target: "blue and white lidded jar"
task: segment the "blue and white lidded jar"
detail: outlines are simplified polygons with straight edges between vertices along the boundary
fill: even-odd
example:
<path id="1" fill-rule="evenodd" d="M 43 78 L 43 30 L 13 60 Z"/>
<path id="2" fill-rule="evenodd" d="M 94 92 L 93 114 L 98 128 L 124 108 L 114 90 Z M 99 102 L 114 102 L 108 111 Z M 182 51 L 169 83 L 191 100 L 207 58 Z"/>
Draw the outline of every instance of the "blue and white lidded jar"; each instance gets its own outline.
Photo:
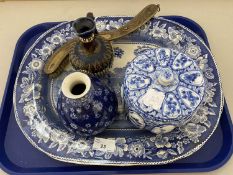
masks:
<path id="1" fill-rule="evenodd" d="M 124 90 L 124 98 L 129 109 L 129 118 L 134 125 L 139 128 L 144 128 L 156 134 L 171 132 L 174 128 L 185 124 L 190 120 L 201 102 L 203 98 L 205 90 L 205 80 L 202 72 L 194 60 L 183 53 L 167 48 L 148 48 L 134 59 L 127 67 L 123 86 Z"/>
<path id="2" fill-rule="evenodd" d="M 96 78 L 91 78 L 87 75 L 83 73 L 79 72 L 75 72 L 70 74 L 63 80 L 61 88 L 61 92 L 59 95 L 57 105 L 57 110 L 64 125 L 70 132 L 76 133 L 80 135 L 85 136 L 95 135 L 101 132 L 112 123 L 117 113 L 117 99 L 115 93 L 108 88 L 107 86 L 102 84 L 100 80 Z"/>

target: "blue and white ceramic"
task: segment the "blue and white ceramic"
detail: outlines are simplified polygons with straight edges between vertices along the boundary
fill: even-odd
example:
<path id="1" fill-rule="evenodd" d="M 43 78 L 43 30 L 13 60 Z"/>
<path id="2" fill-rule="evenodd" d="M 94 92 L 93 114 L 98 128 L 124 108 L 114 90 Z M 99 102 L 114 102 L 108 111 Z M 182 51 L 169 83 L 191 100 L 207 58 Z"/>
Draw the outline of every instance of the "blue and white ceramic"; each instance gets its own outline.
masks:
<path id="1" fill-rule="evenodd" d="M 176 127 L 186 124 L 192 117 L 194 112 L 201 102 L 203 98 L 205 90 L 204 77 L 197 63 L 187 55 L 168 48 L 148 48 L 136 56 L 136 58 L 127 66 L 124 84 L 124 97 L 128 105 L 129 111 L 129 118 L 135 126 L 141 129 L 146 129 L 156 134 L 169 132 Z"/>
<path id="2" fill-rule="evenodd" d="M 34 146 L 48 155 L 58 160 L 80 164 L 99 165 L 114 165 L 118 166 L 139 165 L 155 165 L 166 164 L 185 157 L 189 156 L 199 149 L 206 143 L 213 133 L 217 126 L 220 118 L 223 105 L 223 98 L 221 84 L 216 64 L 210 51 L 201 39 L 194 33 L 185 27 L 175 22 L 162 18 L 154 18 L 137 31 L 113 43 L 114 55 L 114 61 L 110 74 L 105 77 L 101 80 L 113 87 L 118 99 L 118 113 L 115 121 L 103 132 L 95 136 L 87 137 L 76 135 L 71 132 L 68 132 L 60 121 L 56 108 L 57 100 L 61 85 L 65 77 L 74 71 L 70 65 L 66 67 L 64 72 L 58 77 L 52 80 L 42 73 L 43 65 L 51 54 L 66 41 L 74 37 L 75 33 L 72 31 L 71 22 L 66 22 L 62 23 L 52 28 L 38 38 L 25 55 L 21 63 L 17 76 L 14 92 L 14 105 L 16 121 L 26 137 Z M 205 88 L 204 95 L 201 102 L 194 112 L 191 120 L 185 125 L 176 128 L 168 133 L 154 134 L 143 129 L 137 128 L 128 120 L 128 112 L 126 107 L 122 98 L 122 86 L 124 79 L 126 66 L 136 57 L 144 53 L 143 51 L 161 47 L 168 48 L 184 53 L 196 63 L 203 73 Z M 126 17 L 101 17 L 96 20 L 96 26 L 99 31 L 119 28 L 124 23 L 132 18 Z"/>
<path id="3" fill-rule="evenodd" d="M 96 78 L 91 78 L 87 75 L 83 73 L 79 72 L 75 72 L 70 74 L 63 80 L 61 88 L 61 92 L 58 97 L 57 106 L 57 111 L 64 125 L 70 132 L 85 136 L 95 135 L 101 132 L 108 126 L 111 124 L 117 114 L 117 101 L 115 93 L 109 89 L 106 85 L 104 85 Z"/>

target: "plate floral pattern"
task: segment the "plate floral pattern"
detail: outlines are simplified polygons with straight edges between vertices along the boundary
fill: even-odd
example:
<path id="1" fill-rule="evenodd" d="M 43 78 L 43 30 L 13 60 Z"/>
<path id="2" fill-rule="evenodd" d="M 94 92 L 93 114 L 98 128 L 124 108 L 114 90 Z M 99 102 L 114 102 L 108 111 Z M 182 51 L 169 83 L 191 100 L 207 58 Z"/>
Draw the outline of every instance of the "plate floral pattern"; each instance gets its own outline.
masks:
<path id="1" fill-rule="evenodd" d="M 51 80 L 43 74 L 42 70 L 45 63 L 49 56 L 59 47 L 65 42 L 76 36 L 69 22 L 61 23 L 49 30 L 38 38 L 25 55 L 21 63 L 16 79 L 14 93 L 14 106 L 16 121 L 27 139 L 37 148 L 52 157 L 61 161 L 83 164 L 110 165 L 122 166 L 133 165 L 156 165 L 169 163 L 182 158 L 189 156 L 202 147 L 212 134 L 217 127 L 223 106 L 221 83 L 215 61 L 210 51 L 201 39 L 194 33 L 185 27 L 175 22 L 162 18 L 154 18 L 137 31 L 113 43 L 115 60 L 122 60 L 126 64 L 119 66 L 115 65 L 108 76 L 111 83 L 115 85 L 114 89 L 118 95 L 119 105 L 119 116 L 116 124 L 97 137 L 114 140 L 115 146 L 112 152 L 96 150 L 93 147 L 94 137 L 78 137 L 66 131 L 60 124 L 53 106 L 56 100 L 56 92 L 60 89 L 56 87 L 65 75 L 73 70 L 69 67 L 57 80 Z M 205 79 L 206 85 L 205 93 L 201 104 L 196 111 L 192 120 L 185 125 L 175 129 L 172 132 L 160 135 L 153 134 L 147 131 L 136 129 L 127 122 L 127 111 L 124 107 L 121 95 L 121 85 L 123 82 L 125 68 L 130 60 L 125 59 L 131 55 L 133 60 L 134 54 L 138 54 L 152 47 L 167 47 L 177 50 L 186 54 L 193 59 L 202 71 Z M 97 27 L 98 31 L 115 29 L 119 27 L 130 19 L 130 17 L 101 17 L 96 19 Z M 132 53 L 124 47 L 116 43 L 122 43 L 122 45 L 135 45 Z"/>

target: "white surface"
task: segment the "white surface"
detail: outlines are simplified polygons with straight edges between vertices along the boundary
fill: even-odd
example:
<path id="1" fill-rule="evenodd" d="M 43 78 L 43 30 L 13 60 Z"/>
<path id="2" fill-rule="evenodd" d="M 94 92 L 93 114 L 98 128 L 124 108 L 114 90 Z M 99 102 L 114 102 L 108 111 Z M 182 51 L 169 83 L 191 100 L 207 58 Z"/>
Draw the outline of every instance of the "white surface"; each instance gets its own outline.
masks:
<path id="1" fill-rule="evenodd" d="M 165 94 L 162 92 L 158 91 L 154 89 L 148 89 L 148 90 L 141 98 L 142 103 L 143 103 L 147 106 L 152 108 L 158 111 L 161 107 L 164 99 L 165 98 Z"/>
<path id="2" fill-rule="evenodd" d="M 104 152 L 114 152 L 116 148 L 115 144 L 115 142 L 116 144 L 115 139 L 107 139 L 95 137 L 94 140 L 93 146 L 93 150 L 96 150 Z"/>
<path id="3" fill-rule="evenodd" d="M 45 22 L 56 21 L 73 20 L 81 16 L 84 16 L 88 11 L 92 11 L 95 16 L 108 15 L 134 15 L 146 5 L 152 3 L 160 3 L 161 7 L 161 11 L 158 15 L 176 15 L 185 16 L 192 19 L 200 24 L 206 32 L 210 43 L 212 52 L 215 56 L 222 77 L 224 93 L 231 113 L 233 116 L 233 83 L 232 79 L 233 75 L 233 58 L 232 54 L 233 46 L 233 0 L 197 0 L 193 1 L 181 0 L 163 0 L 159 1 L 151 0 L 101 0 L 95 1 L 87 0 L 85 1 L 81 0 L 79 1 L 54 1 L 22 2 L 18 1 L 6 2 L 0 2 L 0 17 L 1 21 L 0 28 L 0 76 L 1 80 L 0 87 L 0 101 L 1 101 L 3 94 L 15 46 L 17 40 L 24 31 L 36 24 Z M 222 168 L 208 173 L 193 173 L 192 175 L 208 174 L 209 175 L 231 175 L 233 170 L 233 157 Z M 1 175 L 5 173 L 0 172 Z"/>

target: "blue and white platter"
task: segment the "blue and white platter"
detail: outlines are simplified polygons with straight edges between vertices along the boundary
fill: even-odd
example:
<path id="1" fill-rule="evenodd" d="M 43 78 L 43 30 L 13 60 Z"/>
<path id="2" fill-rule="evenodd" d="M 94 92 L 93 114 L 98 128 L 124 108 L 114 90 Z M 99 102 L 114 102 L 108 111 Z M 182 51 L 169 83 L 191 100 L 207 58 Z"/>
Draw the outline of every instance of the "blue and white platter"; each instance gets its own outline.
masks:
<path id="1" fill-rule="evenodd" d="M 209 139 L 217 127 L 221 114 L 223 106 L 223 97 L 220 78 L 214 58 L 210 51 L 201 39 L 194 33 L 187 28 L 173 21 L 162 18 L 153 18 L 145 25 L 135 32 L 113 43 L 114 53 L 114 62 L 110 73 L 102 79 L 113 86 L 118 98 L 118 116 L 114 123 L 102 133 L 92 137 L 82 137 L 69 133 L 61 124 L 55 108 L 62 81 L 66 75 L 74 71 L 70 65 L 66 67 L 64 72 L 58 77 L 54 79 L 48 78 L 43 72 L 43 67 L 49 56 L 64 43 L 76 36 L 69 22 L 61 23 L 49 30 L 39 37 L 26 53 L 21 63 L 16 79 L 14 91 L 14 109 L 16 121 L 25 136 L 31 144 L 51 157 L 58 160 L 77 164 L 126 166 L 137 165 L 157 165 L 170 163 L 176 160 L 187 157 L 199 150 Z M 205 84 L 205 90 L 201 103 L 194 112 L 191 120 L 185 125 L 176 128 L 169 133 L 159 134 L 154 134 L 143 129 L 135 128 L 128 119 L 128 112 L 122 97 L 122 86 L 126 68 L 132 60 L 146 50 L 164 47 L 184 53 L 189 56 L 203 73 Z M 101 17 L 96 19 L 97 27 L 98 31 L 109 30 L 118 28 L 130 19 L 130 17 Z"/>

